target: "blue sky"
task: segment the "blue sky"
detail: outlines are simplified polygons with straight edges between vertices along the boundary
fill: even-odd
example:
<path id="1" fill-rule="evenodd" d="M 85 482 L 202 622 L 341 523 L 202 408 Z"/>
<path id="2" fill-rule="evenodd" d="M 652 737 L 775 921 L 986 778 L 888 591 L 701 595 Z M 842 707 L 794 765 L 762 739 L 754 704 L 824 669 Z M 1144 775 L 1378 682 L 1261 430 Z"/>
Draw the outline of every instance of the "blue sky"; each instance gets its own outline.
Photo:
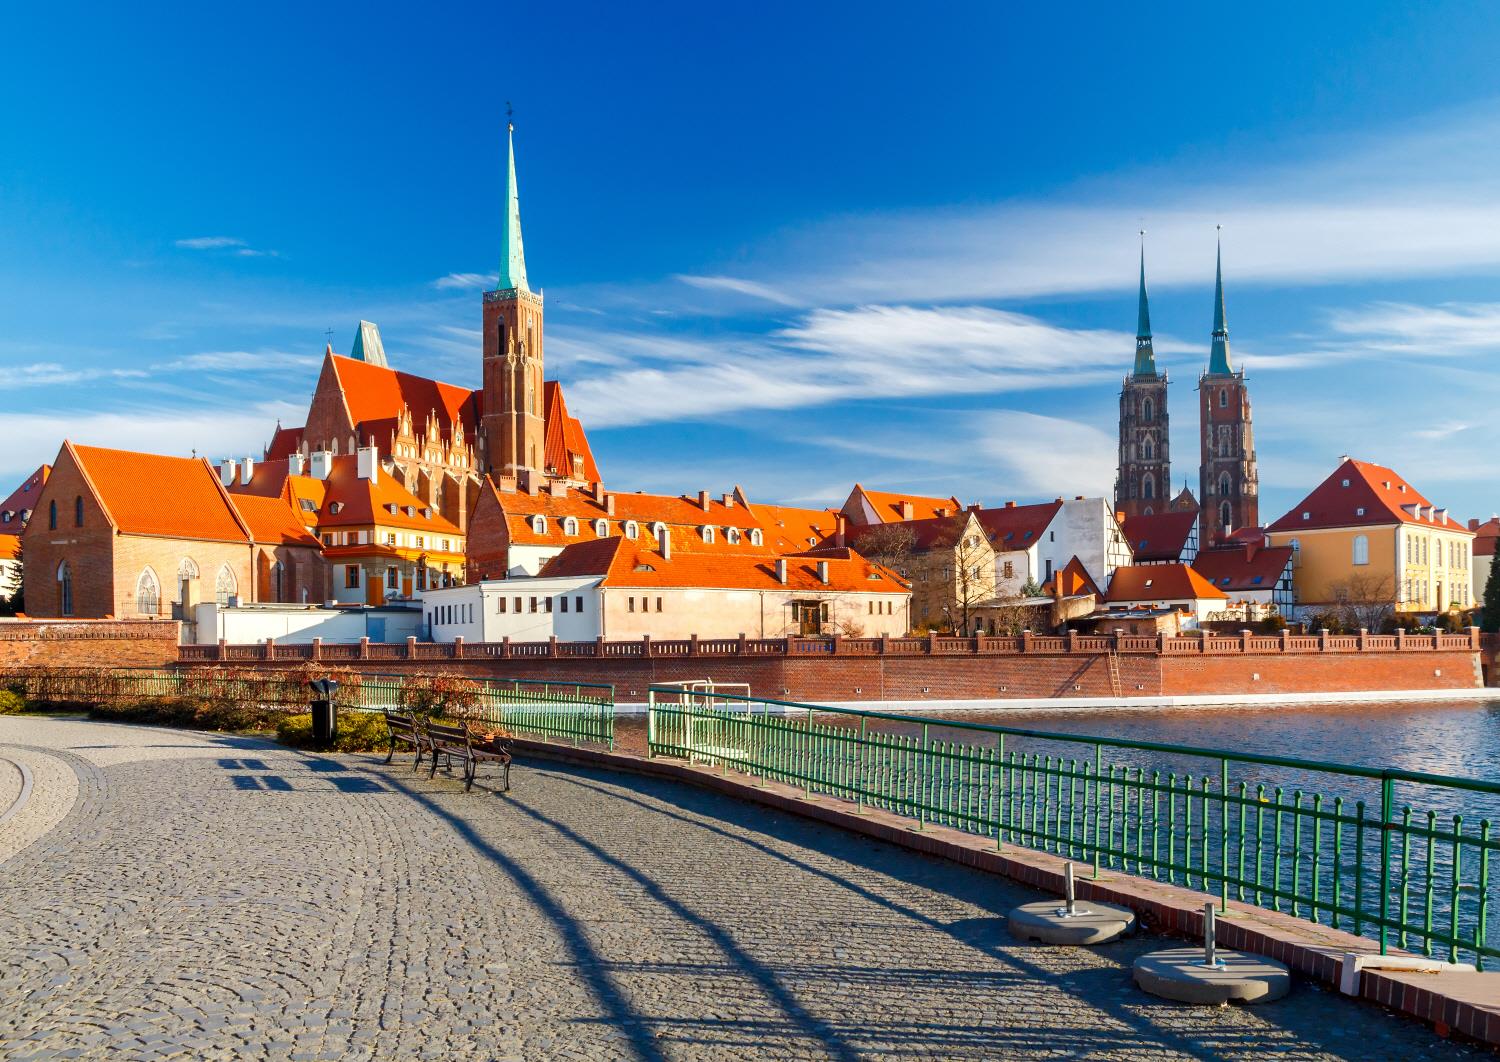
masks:
<path id="1" fill-rule="evenodd" d="M 235 13 L 196 5 L 121 13 L 60 6 L 11 11 L 0 51 L 0 469 L 5 485 L 54 455 L 61 439 L 217 457 L 257 452 L 277 420 L 300 424 L 326 335 L 345 353 L 361 316 L 379 322 L 394 366 L 477 386 L 479 290 L 497 268 L 505 101 L 513 100 L 529 279 L 547 295 L 547 364 L 586 424 L 609 486 L 685 492 L 743 484 L 754 499 L 837 504 L 853 482 L 995 502 L 1111 489 L 1118 380 L 1132 363 L 1137 230 L 1144 227 L 1158 357 L 1172 375 L 1174 477 L 1197 486 L 1195 381 L 1209 350 L 1215 224 L 1222 224 L 1231 348 L 1251 379 L 1266 522 L 1278 516 L 1348 453 L 1394 466 L 1458 515 L 1488 516 L 1500 503 L 1493 460 L 1500 434 L 1500 22 L 1485 4 L 1180 5 L 1056 5 L 759 5 L 445 5 L 416 19 L 407 5 L 258 5 Z"/>

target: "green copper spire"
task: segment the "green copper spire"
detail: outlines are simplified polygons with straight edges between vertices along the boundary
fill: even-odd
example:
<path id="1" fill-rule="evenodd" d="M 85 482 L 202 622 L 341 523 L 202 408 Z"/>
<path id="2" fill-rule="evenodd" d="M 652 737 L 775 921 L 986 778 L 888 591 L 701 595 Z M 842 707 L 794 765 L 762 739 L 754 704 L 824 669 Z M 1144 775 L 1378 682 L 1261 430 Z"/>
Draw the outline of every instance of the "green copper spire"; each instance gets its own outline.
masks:
<path id="1" fill-rule="evenodd" d="M 505 212 L 502 231 L 502 255 L 499 273 L 498 290 L 518 289 L 528 292 L 519 210 L 519 201 L 513 142 L 513 124 L 508 121 L 508 168 Z"/>
<path id="2" fill-rule="evenodd" d="M 1143 242 L 1144 232 L 1141 232 L 1142 240 L 1140 270 L 1137 345 L 1134 372 L 1135 376 L 1155 376 L 1157 372 L 1154 360 L 1147 291 L 1144 268 L 1144 249 Z"/>
<path id="3" fill-rule="evenodd" d="M 1233 372 L 1230 354 L 1225 312 L 1222 275 L 1222 251 L 1220 242 L 1216 249 L 1216 285 L 1214 329 L 1212 335 L 1212 345 L 1208 374 L 1228 375 Z"/>

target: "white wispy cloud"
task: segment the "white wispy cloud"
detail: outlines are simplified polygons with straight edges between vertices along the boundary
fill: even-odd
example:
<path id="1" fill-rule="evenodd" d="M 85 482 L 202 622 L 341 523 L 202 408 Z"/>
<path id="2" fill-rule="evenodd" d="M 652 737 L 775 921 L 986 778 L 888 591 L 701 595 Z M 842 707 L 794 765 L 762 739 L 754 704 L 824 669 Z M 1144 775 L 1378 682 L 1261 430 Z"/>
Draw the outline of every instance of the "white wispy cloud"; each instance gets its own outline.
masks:
<path id="1" fill-rule="evenodd" d="M 206 236 L 202 237 L 185 238 L 176 240 L 175 245 L 180 248 L 198 250 L 205 250 L 235 248 L 244 246 L 246 242 L 238 238 L 225 236 Z"/>
<path id="2" fill-rule="evenodd" d="M 734 277 L 721 275 L 711 276 L 678 274 L 673 278 L 693 287 L 705 290 L 726 292 L 784 306 L 796 306 L 803 305 L 802 301 L 770 285 Z"/>
<path id="3" fill-rule="evenodd" d="M 222 351 L 191 354 L 153 365 L 154 371 L 192 370 L 210 372 L 259 372 L 278 371 L 290 368 L 305 368 L 317 366 L 321 360 L 319 356 L 271 351 Z"/>
<path id="4" fill-rule="evenodd" d="M 1014 410 L 997 410 L 968 416 L 965 434 L 981 463 L 995 480 L 1014 485 L 1017 493 L 1049 496 L 1112 496 L 1116 460 L 1116 440 L 1090 423 Z"/>
<path id="5" fill-rule="evenodd" d="M 467 272 L 456 272 L 448 274 L 433 281 L 431 286 L 439 290 L 487 290 L 493 287 L 498 281 L 498 275 Z"/>
<path id="6" fill-rule="evenodd" d="M 73 384 L 85 380 L 104 378 L 121 379 L 140 378 L 148 375 L 145 371 L 132 369 L 86 369 L 66 366 L 56 362 L 42 362 L 25 365 L 9 366 L 0 365 L 0 389 L 4 389 Z"/>

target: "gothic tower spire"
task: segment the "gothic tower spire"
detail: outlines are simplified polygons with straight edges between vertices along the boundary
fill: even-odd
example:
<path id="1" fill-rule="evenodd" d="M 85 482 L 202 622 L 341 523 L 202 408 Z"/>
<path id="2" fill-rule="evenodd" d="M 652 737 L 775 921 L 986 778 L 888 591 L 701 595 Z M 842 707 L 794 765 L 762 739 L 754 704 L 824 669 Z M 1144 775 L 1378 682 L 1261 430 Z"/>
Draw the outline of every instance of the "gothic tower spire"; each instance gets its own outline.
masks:
<path id="1" fill-rule="evenodd" d="M 1138 323 L 1133 371 L 1125 377 L 1120 395 L 1118 470 L 1115 492 L 1115 509 L 1129 517 L 1167 511 L 1170 484 L 1169 421 L 1167 405 L 1167 376 L 1157 370 L 1154 358 L 1144 266 L 1144 235 L 1142 231 L 1138 305 Z"/>
<path id="2" fill-rule="evenodd" d="M 1139 376 L 1152 376 L 1156 375 L 1144 264 L 1144 232 L 1141 232 L 1142 242 L 1141 248 L 1138 305 L 1138 326 L 1136 344 L 1135 374 Z"/>
<path id="3" fill-rule="evenodd" d="M 1214 323 L 1210 361 L 1208 369 L 1208 373 L 1228 375 L 1233 372 L 1230 352 L 1225 311 L 1222 272 L 1222 249 L 1221 240 L 1216 240 L 1216 285 Z"/>
<path id="4" fill-rule="evenodd" d="M 502 228 L 502 250 L 498 286 L 498 290 L 514 289 L 528 292 L 520 218 L 519 200 L 513 139 L 514 125 L 510 120 L 511 112 L 507 103 L 507 174 L 506 205 Z"/>

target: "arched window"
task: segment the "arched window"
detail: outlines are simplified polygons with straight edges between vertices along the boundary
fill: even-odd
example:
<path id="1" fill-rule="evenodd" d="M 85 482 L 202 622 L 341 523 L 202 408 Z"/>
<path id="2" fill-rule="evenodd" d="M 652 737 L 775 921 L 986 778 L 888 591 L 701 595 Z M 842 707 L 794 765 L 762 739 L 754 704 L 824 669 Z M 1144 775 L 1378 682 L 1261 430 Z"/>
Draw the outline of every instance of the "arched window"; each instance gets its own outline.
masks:
<path id="1" fill-rule="evenodd" d="M 49 506 L 49 529 L 56 530 L 58 526 L 58 509 L 56 501 L 52 500 Z"/>
<path id="2" fill-rule="evenodd" d="M 574 536 L 578 535 L 578 523 L 576 518 L 570 516 L 565 518 L 563 522 L 563 530 L 565 535 Z"/>
<path id="3" fill-rule="evenodd" d="M 1149 422 L 1154 419 L 1154 405 L 1150 397 L 1143 399 L 1142 408 L 1142 419 Z"/>
<path id="4" fill-rule="evenodd" d="M 1154 455 L 1154 448 L 1151 440 L 1148 438 L 1143 441 L 1142 446 L 1142 458 L 1148 461 L 1153 459 Z"/>
<path id="5" fill-rule="evenodd" d="M 1220 388 L 1219 397 L 1219 406 L 1223 408 L 1227 407 L 1227 389 Z"/>
<path id="6" fill-rule="evenodd" d="M 763 535 L 760 529 L 751 529 L 749 537 L 751 544 L 758 547 L 763 544 Z"/>
<path id="7" fill-rule="evenodd" d="M 81 495 L 75 498 L 75 527 L 82 527 L 84 522 L 84 504 Z"/>
<path id="8" fill-rule="evenodd" d="M 1219 457 L 1226 457 L 1231 456 L 1232 446 L 1232 441 L 1231 434 L 1227 426 L 1221 428 L 1219 439 Z"/>
<path id="9" fill-rule="evenodd" d="M 59 595 L 60 613 L 64 616 L 71 616 L 73 612 L 73 588 L 70 568 L 67 561 L 63 560 L 59 565 L 57 571 L 57 578 L 59 586 Z"/>
<path id="10" fill-rule="evenodd" d="M 1229 496 L 1231 493 L 1231 481 L 1228 473 L 1222 473 L 1219 479 L 1218 492 L 1219 496 Z"/>
<path id="11" fill-rule="evenodd" d="M 609 520 L 594 520 L 594 535 L 599 538 L 607 538 L 609 535 Z"/>
<path id="12" fill-rule="evenodd" d="M 157 577 L 152 569 L 148 566 L 139 576 L 136 589 L 136 611 L 142 615 L 157 615 L 160 607 L 160 587 Z"/>
<path id="13" fill-rule="evenodd" d="M 730 544 L 739 544 L 741 540 L 741 534 L 739 529 L 734 527 L 729 527 L 726 531 L 726 541 Z"/>
<path id="14" fill-rule="evenodd" d="M 1369 565 L 1369 541 L 1368 536 L 1360 534 L 1353 537 L 1352 546 L 1352 563 L 1356 565 Z"/>
<path id="15" fill-rule="evenodd" d="M 701 539 L 705 543 L 713 543 L 715 540 L 715 531 L 713 527 L 705 524 L 700 530 Z"/>
<path id="16" fill-rule="evenodd" d="M 546 534 L 546 522 L 544 516 L 537 515 L 532 518 L 531 524 L 533 533 L 538 534 Z"/>
<path id="17" fill-rule="evenodd" d="M 634 520 L 624 522 L 624 534 L 627 539 L 636 539 L 639 534 L 639 526 Z"/>
<path id="18" fill-rule="evenodd" d="M 664 523 L 657 521 L 652 524 L 651 531 L 653 537 L 659 540 L 665 529 Z"/>
<path id="19" fill-rule="evenodd" d="M 285 567 L 282 562 L 278 561 L 272 565 L 271 576 L 273 600 L 279 602 L 285 601 L 285 584 L 286 580 Z"/>
<path id="20" fill-rule="evenodd" d="M 1148 473 L 1142 480 L 1141 489 L 1141 496 L 1145 499 L 1151 499 L 1155 497 L 1155 490 L 1154 477 Z"/>
<path id="21" fill-rule="evenodd" d="M 219 606 L 227 606 L 231 597 L 235 596 L 237 591 L 237 583 L 233 571 L 226 563 L 220 569 L 216 577 L 215 592 L 215 600 Z"/>
<path id="22" fill-rule="evenodd" d="M 1232 510 L 1231 505 L 1227 500 L 1220 505 L 1220 521 L 1222 529 L 1226 532 L 1232 530 Z"/>

